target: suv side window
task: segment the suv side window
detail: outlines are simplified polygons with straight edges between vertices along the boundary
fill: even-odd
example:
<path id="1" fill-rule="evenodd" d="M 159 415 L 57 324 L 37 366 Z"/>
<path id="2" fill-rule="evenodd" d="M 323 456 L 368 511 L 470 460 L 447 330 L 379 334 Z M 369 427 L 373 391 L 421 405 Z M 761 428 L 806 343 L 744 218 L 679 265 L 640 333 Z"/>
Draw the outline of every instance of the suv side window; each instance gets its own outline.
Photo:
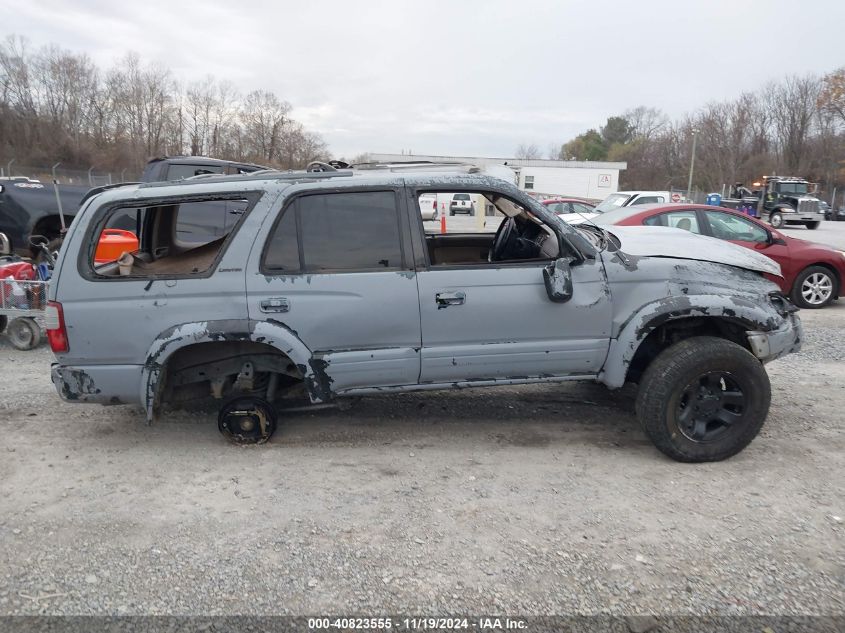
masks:
<path id="1" fill-rule="evenodd" d="M 360 192 L 307 195 L 298 198 L 286 208 L 270 235 L 264 257 L 263 269 L 291 272 L 295 270 L 305 272 L 338 271 L 385 270 L 401 269 L 403 262 L 396 194 L 390 192 Z"/>
<path id="2" fill-rule="evenodd" d="M 171 164 L 168 169 L 166 179 L 170 181 L 180 180 L 203 174 L 224 174 L 225 167 L 221 165 L 200 165 L 178 164 Z"/>
<path id="3" fill-rule="evenodd" d="M 296 212 L 296 205 L 294 204 L 285 209 L 282 216 L 273 230 L 268 242 L 264 257 L 264 268 L 285 273 L 291 273 L 301 270 L 297 233 Z"/>

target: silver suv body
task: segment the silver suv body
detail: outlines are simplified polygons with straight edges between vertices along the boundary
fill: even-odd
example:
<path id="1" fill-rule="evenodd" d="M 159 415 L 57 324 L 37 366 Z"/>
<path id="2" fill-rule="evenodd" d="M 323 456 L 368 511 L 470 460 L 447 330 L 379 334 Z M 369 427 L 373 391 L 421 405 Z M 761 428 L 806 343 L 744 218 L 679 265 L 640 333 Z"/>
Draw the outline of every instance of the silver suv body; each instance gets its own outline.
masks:
<path id="1" fill-rule="evenodd" d="M 777 264 L 746 249 L 673 229 L 572 227 L 506 181 L 475 175 L 370 173 L 262 174 L 126 186 L 104 191 L 87 200 L 73 222 L 58 259 L 49 293 L 48 332 L 56 358 L 51 374 L 59 394 L 67 401 L 140 404 L 152 422 L 163 406 L 209 395 L 223 399 L 247 392 L 274 401 L 291 388 L 303 388 L 313 403 L 345 395 L 590 379 L 616 389 L 628 381 L 649 384 L 637 405 L 643 426 L 661 450 L 675 458 L 691 461 L 721 459 L 742 449 L 756 433 L 768 410 L 768 383 L 762 363 L 799 348 L 802 330 L 792 307 L 760 273 L 779 274 Z M 419 195 L 444 192 L 483 195 L 501 212 L 497 234 L 426 234 L 418 208 Z M 104 266 L 92 262 L 98 234 L 114 222 L 135 221 L 140 249 Z M 228 209 L 217 238 L 209 242 L 208 228 L 193 234 L 195 206 L 217 200 Z M 693 399 L 704 394 L 708 412 L 691 421 Z M 687 436 L 673 441 L 671 419 Z M 726 437 L 707 437 L 711 426 Z"/>

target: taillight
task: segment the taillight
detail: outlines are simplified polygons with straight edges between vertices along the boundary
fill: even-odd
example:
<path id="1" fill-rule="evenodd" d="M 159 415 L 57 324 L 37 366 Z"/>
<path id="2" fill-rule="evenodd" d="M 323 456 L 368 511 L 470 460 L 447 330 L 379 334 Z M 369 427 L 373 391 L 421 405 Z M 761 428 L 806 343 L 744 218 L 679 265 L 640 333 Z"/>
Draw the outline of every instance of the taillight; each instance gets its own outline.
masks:
<path id="1" fill-rule="evenodd" d="M 54 353 L 65 353 L 69 351 L 69 345 L 62 306 L 59 302 L 49 301 L 45 310 L 44 319 L 49 343 L 51 348 Z"/>

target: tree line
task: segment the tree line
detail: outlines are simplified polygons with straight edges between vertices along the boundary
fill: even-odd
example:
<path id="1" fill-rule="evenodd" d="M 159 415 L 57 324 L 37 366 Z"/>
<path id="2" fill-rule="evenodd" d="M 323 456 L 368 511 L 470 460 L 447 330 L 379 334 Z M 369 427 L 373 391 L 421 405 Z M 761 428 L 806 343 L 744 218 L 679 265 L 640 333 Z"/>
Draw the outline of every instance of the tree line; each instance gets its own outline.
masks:
<path id="1" fill-rule="evenodd" d="M 10 35 L 0 46 L 0 155 L 19 164 L 48 165 L 61 161 L 63 166 L 118 171 L 125 169 L 139 172 L 149 158 L 162 155 L 206 155 L 232 160 L 253 162 L 280 168 L 302 168 L 310 161 L 328 158 L 328 147 L 319 134 L 308 130 L 290 116 L 291 104 L 269 91 L 259 89 L 242 96 L 230 82 L 209 75 L 200 80 L 186 83 L 177 80 L 170 69 L 161 64 L 144 63 L 136 53 L 128 53 L 111 68 L 101 69 L 87 56 L 50 45 L 32 51 L 25 39 Z"/>
<path id="2" fill-rule="evenodd" d="M 756 92 L 745 93 L 732 100 L 710 103 L 694 113 L 673 121 L 658 108 L 641 106 L 607 119 L 604 126 L 586 131 L 568 142 L 550 149 L 549 158 L 567 160 L 626 161 L 629 167 L 620 176 L 620 187 L 634 189 L 686 189 L 695 132 L 696 152 L 693 187 L 705 191 L 720 191 L 723 184 L 751 183 L 769 174 L 802 176 L 821 184 L 825 193 L 845 187 L 845 66 L 824 76 L 793 76 L 768 84 Z M 516 150 L 520 157 L 540 158 L 540 150 L 534 145 L 520 145 Z"/>

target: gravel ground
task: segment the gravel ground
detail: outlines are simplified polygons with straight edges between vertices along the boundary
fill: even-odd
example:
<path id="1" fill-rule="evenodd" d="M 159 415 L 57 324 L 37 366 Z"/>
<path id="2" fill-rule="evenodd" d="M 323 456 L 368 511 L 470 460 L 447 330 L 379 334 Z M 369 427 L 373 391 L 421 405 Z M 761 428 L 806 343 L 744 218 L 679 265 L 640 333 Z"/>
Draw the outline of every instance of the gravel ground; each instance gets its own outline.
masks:
<path id="1" fill-rule="evenodd" d="M 550 385 L 364 398 L 347 409 L 292 414 L 269 445 L 233 448 L 220 438 L 213 415 L 199 411 L 174 413 L 153 427 L 145 426 L 139 410 L 60 403 L 49 380 L 50 351 L 17 352 L 0 337 L 0 614 L 375 614 L 380 613 L 659 614 L 845 614 L 845 433 L 845 339 L 845 301 L 829 309 L 801 312 L 808 332 L 804 350 L 770 365 L 774 405 L 761 435 L 741 455 L 722 463 L 689 466 L 669 461 L 653 448 L 635 423 L 631 390 L 610 393 L 595 385 Z"/>

